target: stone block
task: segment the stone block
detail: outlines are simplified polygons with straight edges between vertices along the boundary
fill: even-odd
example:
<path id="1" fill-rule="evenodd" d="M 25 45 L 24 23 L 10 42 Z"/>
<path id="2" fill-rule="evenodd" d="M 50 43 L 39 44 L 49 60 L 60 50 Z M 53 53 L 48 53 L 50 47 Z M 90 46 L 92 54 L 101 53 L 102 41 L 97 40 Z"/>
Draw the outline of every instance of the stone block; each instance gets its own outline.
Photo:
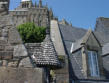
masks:
<path id="1" fill-rule="evenodd" d="M 5 50 L 5 46 L 4 45 L 0 45 L 0 51 L 1 51 Z"/>
<path id="2" fill-rule="evenodd" d="M 31 67 L 30 68 L 34 66 L 32 64 L 29 57 L 22 59 L 19 64 L 19 67 L 29 67 L 27 68 Z"/>
<path id="3" fill-rule="evenodd" d="M 4 60 L 5 59 L 12 59 L 13 57 L 13 52 L 0 52 L 0 59 Z"/>
<path id="4" fill-rule="evenodd" d="M 22 42 L 22 40 L 16 28 L 12 28 L 10 29 L 9 30 L 9 39 L 8 39 L 11 44 L 21 44 Z"/>
<path id="5" fill-rule="evenodd" d="M 2 66 L 7 66 L 8 63 L 7 60 L 3 60 L 2 62 Z"/>
<path id="6" fill-rule="evenodd" d="M 5 40 L 1 40 L 1 37 L 0 40 L 0 45 L 7 44 L 7 41 Z"/>
<path id="7" fill-rule="evenodd" d="M 14 50 L 12 46 L 7 45 L 6 47 L 5 45 L 5 51 L 13 51 Z"/>
<path id="8" fill-rule="evenodd" d="M 19 44 L 19 45 L 14 46 L 14 52 L 13 53 L 14 57 L 22 57 L 20 56 L 25 57 L 28 55 L 28 54 L 26 49 L 24 45 L 23 44 Z"/>
<path id="9" fill-rule="evenodd" d="M 18 65 L 18 61 L 12 61 L 8 63 L 8 67 L 17 67 Z"/>

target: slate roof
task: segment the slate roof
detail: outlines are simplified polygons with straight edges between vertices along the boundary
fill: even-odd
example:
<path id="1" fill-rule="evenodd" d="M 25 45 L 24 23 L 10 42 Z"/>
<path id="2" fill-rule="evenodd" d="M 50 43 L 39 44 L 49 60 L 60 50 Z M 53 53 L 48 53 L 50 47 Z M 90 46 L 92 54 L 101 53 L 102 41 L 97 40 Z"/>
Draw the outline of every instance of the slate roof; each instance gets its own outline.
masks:
<path id="1" fill-rule="evenodd" d="M 89 37 L 92 32 L 92 31 L 90 28 L 88 31 L 83 29 L 78 28 L 65 25 L 59 25 L 60 30 L 64 44 L 65 47 L 67 52 L 69 53 L 67 54 L 72 56 L 69 56 L 70 63 L 69 70 L 69 71 L 73 73 L 69 74 L 72 75 L 71 78 L 72 79 L 86 79 L 86 78 L 83 73 L 85 72 L 82 70 L 82 66 L 81 61 L 82 63 L 81 51 L 79 49 L 83 46 L 83 43 L 84 45 L 87 41 Z M 73 47 L 73 50 L 71 51 L 75 51 L 77 52 L 75 52 L 72 54 L 70 53 L 71 47 L 72 45 Z M 93 34 L 95 35 L 94 32 Z M 78 51 L 77 51 L 75 50 L 79 50 Z M 73 45 L 72 44 L 73 42 Z"/>
<path id="2" fill-rule="evenodd" d="M 58 59 L 57 54 L 53 45 L 53 43 L 52 43 L 49 35 L 46 35 L 46 37 L 44 41 L 43 43 L 42 41 L 42 55 L 41 55 L 37 57 L 36 55 L 36 64 L 39 65 L 44 65 L 53 66 L 57 66 L 59 64 L 59 60 Z"/>
<path id="3" fill-rule="evenodd" d="M 72 42 L 71 53 L 74 52 L 82 47 L 82 44 L 81 46 L 82 39 L 81 39 L 77 41 L 73 43 Z"/>
<path id="4" fill-rule="evenodd" d="M 102 17 L 98 17 L 100 18 L 97 18 L 95 29 L 95 33 L 97 37 L 101 43 L 103 45 L 107 43 L 109 43 L 109 18 Z"/>
<path id="5" fill-rule="evenodd" d="M 95 34 L 97 38 L 100 42 L 102 46 L 108 42 L 109 42 L 108 39 L 108 35 L 106 35 L 102 32 L 96 31 L 93 33 Z"/>
<path id="6" fill-rule="evenodd" d="M 36 60 L 35 62 L 36 55 L 37 57 L 42 55 L 42 50 L 41 43 L 26 43 L 25 46 L 27 50 L 28 54 L 30 58 L 30 60 L 33 65 L 33 67 L 36 67 Z M 34 55 L 35 52 L 35 57 Z"/>
<path id="7" fill-rule="evenodd" d="M 103 44 L 102 51 L 102 55 L 109 55 L 109 43 L 108 43 L 104 45 Z"/>
<path id="8" fill-rule="evenodd" d="M 70 56 L 71 65 L 70 66 L 70 71 L 73 72 L 69 75 L 72 75 L 72 79 L 85 79 L 84 72 L 82 69 L 82 57 L 80 49 L 79 51 L 78 51 L 74 53 Z"/>
<path id="9" fill-rule="evenodd" d="M 79 28 L 72 26 L 59 24 L 59 27 L 61 34 L 65 47 L 68 54 L 70 55 L 70 51 L 72 44 L 72 42 L 74 42 L 80 39 L 86 34 L 87 30 L 80 28 Z"/>
<path id="10" fill-rule="evenodd" d="M 79 39 L 84 36 L 87 31 L 87 30 L 80 28 L 68 25 L 65 25 L 59 24 L 59 27 L 62 35 L 65 41 L 75 41 Z"/>
<path id="11" fill-rule="evenodd" d="M 80 39 L 73 43 L 72 52 L 74 52 L 82 47 L 82 44 L 84 44 L 88 41 L 87 40 L 92 32 L 92 30 L 90 28 L 85 35 Z"/>
<path id="12" fill-rule="evenodd" d="M 37 44 L 33 44 L 35 43 L 31 44 L 33 43 L 26 44 L 26 47 L 28 50 L 30 57 L 33 59 L 37 66 L 42 67 L 49 66 L 50 67 L 54 66 L 52 67 L 57 66 L 61 65 L 60 64 L 60 62 L 59 62 L 57 54 L 54 47 L 53 43 L 52 43 L 49 35 L 46 35 L 46 37 L 44 41 L 44 42 Z"/>
<path id="13" fill-rule="evenodd" d="M 91 33 L 96 37 L 96 36 L 90 28 L 87 32 L 82 38 L 78 40 L 74 43 L 73 42 L 72 52 L 74 52 L 82 47 L 87 41 Z M 101 46 L 100 42 L 98 40 L 99 45 Z"/>
<path id="14" fill-rule="evenodd" d="M 35 50 L 37 54 L 36 56 L 40 56 L 42 52 L 41 43 L 26 43 L 25 46 L 26 47 L 28 52 L 30 56 L 34 54 Z"/>

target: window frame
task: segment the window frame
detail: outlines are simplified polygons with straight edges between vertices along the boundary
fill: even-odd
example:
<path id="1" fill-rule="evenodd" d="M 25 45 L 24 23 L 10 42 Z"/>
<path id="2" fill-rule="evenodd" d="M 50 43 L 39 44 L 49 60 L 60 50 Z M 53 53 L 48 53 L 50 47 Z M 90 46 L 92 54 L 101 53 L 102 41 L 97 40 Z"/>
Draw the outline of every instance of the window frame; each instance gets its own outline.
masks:
<path id="1" fill-rule="evenodd" d="M 99 65 L 98 61 L 99 62 L 98 56 L 98 52 L 94 50 L 88 50 L 88 54 L 87 52 L 88 58 L 88 67 L 90 74 L 91 77 L 100 77 L 100 72 Z M 90 52 L 91 55 L 89 55 Z M 89 57 L 90 57 L 90 58 L 89 59 Z"/>

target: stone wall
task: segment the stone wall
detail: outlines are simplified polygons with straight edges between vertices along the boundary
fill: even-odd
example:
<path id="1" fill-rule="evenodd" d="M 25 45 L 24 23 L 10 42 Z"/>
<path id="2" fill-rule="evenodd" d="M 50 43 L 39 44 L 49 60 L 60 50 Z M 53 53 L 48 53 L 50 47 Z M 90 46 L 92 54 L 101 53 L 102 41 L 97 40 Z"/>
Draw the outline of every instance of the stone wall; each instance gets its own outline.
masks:
<path id="1" fill-rule="evenodd" d="M 62 39 L 59 28 L 58 23 L 58 21 L 56 20 L 52 20 L 50 24 L 50 28 L 51 26 L 50 31 L 51 35 L 50 33 L 51 37 L 52 40 L 57 53 L 59 55 L 65 56 L 66 55 L 65 52 L 64 46 L 62 40 Z"/>
<path id="2" fill-rule="evenodd" d="M 43 70 L 38 68 L 18 68 L 4 67 L 0 67 L 0 83 L 43 83 L 43 73 L 42 75 Z"/>
<path id="3" fill-rule="evenodd" d="M 56 78 L 56 83 L 69 83 L 69 77 L 68 64 L 68 58 L 65 52 L 65 51 L 62 39 L 58 24 L 58 21 L 56 20 L 52 20 L 50 24 L 50 28 L 51 38 L 53 42 L 55 48 L 58 55 L 58 58 L 63 60 L 59 62 L 62 62 L 62 68 L 57 70 L 55 70 Z"/>

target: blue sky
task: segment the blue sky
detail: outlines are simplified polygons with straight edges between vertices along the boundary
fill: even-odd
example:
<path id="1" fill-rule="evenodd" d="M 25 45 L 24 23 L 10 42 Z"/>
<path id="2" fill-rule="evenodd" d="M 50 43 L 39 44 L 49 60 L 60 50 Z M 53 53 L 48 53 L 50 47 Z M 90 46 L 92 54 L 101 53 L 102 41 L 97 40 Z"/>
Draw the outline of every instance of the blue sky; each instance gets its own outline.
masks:
<path id="1" fill-rule="evenodd" d="M 44 5 L 45 4 L 47 3 L 49 8 L 51 7 L 53 9 L 54 13 L 54 15 L 58 17 L 59 19 L 60 20 L 64 18 L 69 22 L 71 22 L 73 26 L 75 26 L 83 28 L 87 28 L 91 27 L 93 28 L 95 27 L 96 19 L 97 18 L 102 16 L 103 17 L 109 17 L 109 0 L 42 0 Z M 10 7 L 11 10 L 15 8 L 19 5 L 21 0 L 11 0 Z M 37 4 L 39 0 L 32 0 L 34 1 L 32 2 L 37 1 Z"/>

